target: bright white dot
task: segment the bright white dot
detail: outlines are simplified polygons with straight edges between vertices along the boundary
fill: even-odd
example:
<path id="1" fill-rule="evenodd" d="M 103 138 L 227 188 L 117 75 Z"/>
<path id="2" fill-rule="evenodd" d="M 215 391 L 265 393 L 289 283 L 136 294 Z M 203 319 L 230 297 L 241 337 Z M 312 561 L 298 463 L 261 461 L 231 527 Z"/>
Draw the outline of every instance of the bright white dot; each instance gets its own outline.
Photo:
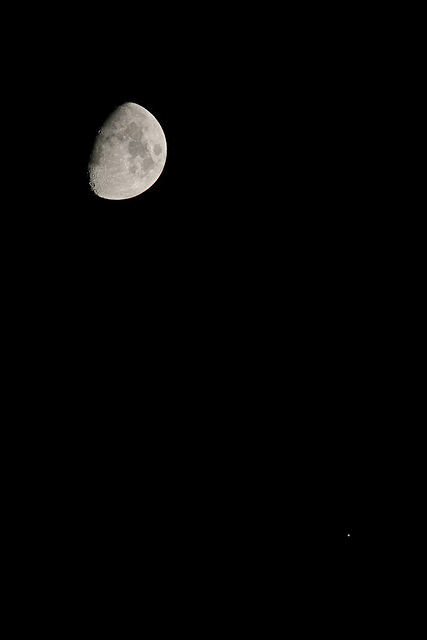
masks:
<path id="1" fill-rule="evenodd" d="M 350 537 L 350 534 L 348 532 L 347 537 Z"/>

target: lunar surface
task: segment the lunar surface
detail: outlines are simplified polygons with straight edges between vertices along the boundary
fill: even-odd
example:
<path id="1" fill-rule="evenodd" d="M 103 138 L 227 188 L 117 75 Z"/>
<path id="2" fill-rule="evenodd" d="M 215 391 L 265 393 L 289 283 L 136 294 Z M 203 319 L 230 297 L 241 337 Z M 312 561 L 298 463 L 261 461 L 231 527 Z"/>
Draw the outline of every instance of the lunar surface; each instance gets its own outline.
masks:
<path id="1" fill-rule="evenodd" d="M 131 102 L 127 102 L 117 108 L 107 119 L 98 133 L 93 146 L 88 166 L 90 185 L 93 192 L 102 198 L 114 200 L 120 200 L 135 197 L 150 188 L 159 177 L 165 165 L 167 148 L 165 135 L 159 123 L 151 113 L 141 106 Z"/>

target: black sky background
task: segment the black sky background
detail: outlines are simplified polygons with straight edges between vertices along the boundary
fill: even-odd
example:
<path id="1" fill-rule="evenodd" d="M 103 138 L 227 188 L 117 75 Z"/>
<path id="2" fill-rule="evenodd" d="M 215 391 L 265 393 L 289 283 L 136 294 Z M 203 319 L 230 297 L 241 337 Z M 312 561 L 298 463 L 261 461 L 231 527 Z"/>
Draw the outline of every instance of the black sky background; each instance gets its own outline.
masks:
<path id="1" fill-rule="evenodd" d="M 19 513 L 24 522 L 16 532 L 21 580 L 15 589 L 34 625 L 62 636 L 77 630 L 131 638 L 182 630 L 203 637 L 213 629 L 238 634 L 259 624 L 324 630 L 336 637 L 357 635 L 381 604 L 375 587 L 384 577 L 387 556 L 379 525 L 391 495 L 381 489 L 379 460 L 387 463 L 387 369 L 392 368 L 388 330 L 391 272 L 386 237 L 392 216 L 381 208 L 384 109 L 381 64 L 374 55 L 379 16 L 312 13 L 213 7 L 202 10 L 187 6 L 149 11 L 131 7 L 65 11 L 44 38 L 28 39 L 33 56 L 23 63 L 19 90 L 36 111 L 40 135 L 29 184 L 17 197 L 7 239 L 13 357 L 8 385 L 14 404 L 11 457 L 19 463 L 9 483 L 20 492 Z M 127 100 L 143 105 L 160 121 L 168 142 L 167 162 L 161 177 L 145 194 L 126 201 L 104 201 L 90 191 L 86 167 L 96 132 L 113 109 Z M 39 8 L 34 19 L 44 23 Z"/>

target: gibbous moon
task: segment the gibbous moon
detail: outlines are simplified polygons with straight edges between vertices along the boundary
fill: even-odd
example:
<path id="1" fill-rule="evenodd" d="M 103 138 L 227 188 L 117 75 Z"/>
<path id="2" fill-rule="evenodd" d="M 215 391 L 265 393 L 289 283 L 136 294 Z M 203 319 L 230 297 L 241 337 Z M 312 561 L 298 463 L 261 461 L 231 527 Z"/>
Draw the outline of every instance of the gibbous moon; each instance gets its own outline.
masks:
<path id="1" fill-rule="evenodd" d="M 98 133 L 93 146 L 88 166 L 90 185 L 93 192 L 102 198 L 113 200 L 120 200 L 135 197 L 150 188 L 159 177 L 165 165 L 167 148 L 165 135 L 159 123 L 151 113 L 141 106 L 131 102 L 127 102 L 117 108 L 107 119 Z"/>

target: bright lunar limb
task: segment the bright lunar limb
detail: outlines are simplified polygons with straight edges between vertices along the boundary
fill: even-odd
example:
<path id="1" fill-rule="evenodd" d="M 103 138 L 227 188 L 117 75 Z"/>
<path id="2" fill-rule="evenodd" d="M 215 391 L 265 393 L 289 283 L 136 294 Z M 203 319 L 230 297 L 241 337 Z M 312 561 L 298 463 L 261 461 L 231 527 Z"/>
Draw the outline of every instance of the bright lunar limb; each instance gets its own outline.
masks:
<path id="1" fill-rule="evenodd" d="M 90 185 L 93 192 L 102 198 L 114 200 L 120 200 L 135 197 L 150 188 L 159 177 L 165 165 L 167 148 L 165 135 L 159 123 L 151 113 L 141 106 L 131 102 L 127 102 L 117 108 L 107 119 L 98 133 L 93 146 L 88 166 Z"/>

